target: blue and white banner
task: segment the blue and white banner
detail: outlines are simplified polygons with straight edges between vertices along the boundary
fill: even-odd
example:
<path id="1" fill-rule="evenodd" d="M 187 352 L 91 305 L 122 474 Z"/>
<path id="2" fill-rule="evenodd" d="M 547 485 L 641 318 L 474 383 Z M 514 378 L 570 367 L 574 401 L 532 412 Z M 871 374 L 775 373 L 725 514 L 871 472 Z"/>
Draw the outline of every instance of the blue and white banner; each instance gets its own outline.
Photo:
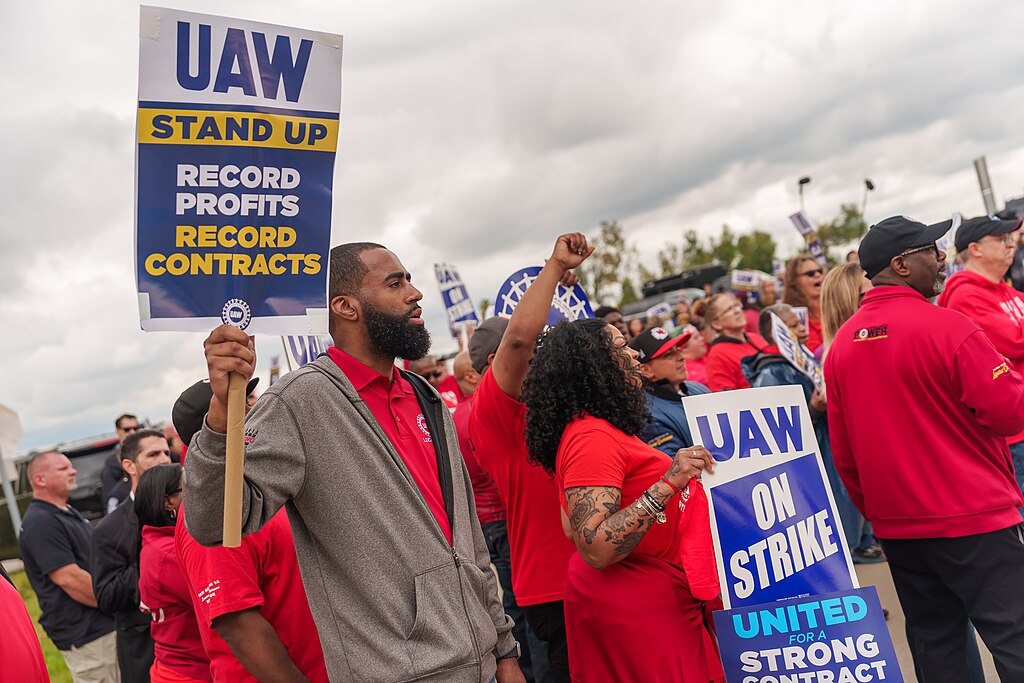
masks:
<path id="1" fill-rule="evenodd" d="M 812 381 L 817 389 L 824 395 L 825 387 L 822 369 L 813 353 L 802 344 L 784 322 L 775 313 L 769 313 L 772 324 L 772 334 L 773 340 L 781 355 L 793 366 Z"/>
<path id="2" fill-rule="evenodd" d="M 579 284 L 567 289 L 559 284 L 556 289 L 547 323 L 549 327 L 563 320 L 575 320 L 583 318 L 593 318 L 594 314 L 587 296 Z M 528 288 L 539 275 L 542 269 L 539 265 L 521 269 L 512 274 L 499 289 L 495 301 L 495 315 L 509 318 Z"/>
<path id="3" fill-rule="evenodd" d="M 446 312 L 449 327 L 453 335 L 457 335 L 459 329 L 469 324 L 480 324 L 479 316 L 457 269 L 447 264 L 435 264 L 435 273 Z"/>
<path id="4" fill-rule="evenodd" d="M 803 391 L 798 385 L 732 391 L 682 398 L 694 442 L 708 448 L 717 463 L 715 473 L 701 477 L 709 497 L 711 523 L 725 607 L 735 608 L 859 587 L 814 434 Z"/>
<path id="5" fill-rule="evenodd" d="M 253 333 L 287 334 L 326 332 L 328 251 L 330 240 L 333 174 L 340 113 L 342 39 L 339 35 L 145 6 L 141 7 L 136 163 L 136 275 L 141 325 L 144 330 L 208 331 L 224 321 Z"/>
<path id="6" fill-rule="evenodd" d="M 288 362 L 289 369 L 292 370 L 314 361 L 320 354 L 326 352 L 333 344 L 332 337 L 324 335 L 316 336 L 286 336 L 282 338 Z"/>
<path id="7" fill-rule="evenodd" d="M 786 681 L 845 683 L 902 683 L 903 679 L 875 587 L 818 595 L 768 604 L 754 605 L 713 613 L 727 683 L 779 683 Z"/>
<path id="8" fill-rule="evenodd" d="M 731 274 L 731 290 L 736 291 L 759 292 L 761 288 L 762 277 L 760 272 L 756 271 L 738 270 L 733 270 Z"/>
<path id="9" fill-rule="evenodd" d="M 648 308 L 645 313 L 646 320 L 659 320 L 663 321 L 672 318 L 672 307 L 666 302 L 662 302 L 652 307 Z"/>

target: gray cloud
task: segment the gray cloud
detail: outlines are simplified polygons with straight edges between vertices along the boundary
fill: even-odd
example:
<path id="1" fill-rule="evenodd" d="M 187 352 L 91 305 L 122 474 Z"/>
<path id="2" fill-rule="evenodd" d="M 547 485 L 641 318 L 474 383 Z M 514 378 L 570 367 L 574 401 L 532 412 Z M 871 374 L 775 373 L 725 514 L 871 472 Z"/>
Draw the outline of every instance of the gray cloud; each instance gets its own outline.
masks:
<path id="1" fill-rule="evenodd" d="M 869 218 L 904 212 L 935 220 L 955 210 L 974 214 L 982 209 L 970 162 L 986 152 L 1000 198 L 1024 190 L 1024 135 L 1016 119 L 1024 100 L 1017 73 L 1024 51 L 1018 37 L 1024 6 L 994 1 L 936 7 L 933 3 L 644 3 L 629 7 L 600 3 L 470 3 L 454 0 L 418 5 L 395 1 L 354 9 L 306 0 L 286 5 L 265 1 L 220 3 L 214 12 L 345 34 L 342 128 L 335 180 L 333 242 L 372 238 L 391 246 L 415 275 L 437 348 L 450 348 L 431 265 L 442 260 L 460 266 L 473 298 L 492 297 L 505 276 L 517 267 L 543 261 L 560 231 L 593 230 L 602 218 L 619 218 L 646 260 L 689 227 L 711 235 L 726 221 L 739 230 L 770 229 L 784 250 L 796 250 L 798 239 L 786 217 L 798 207 L 795 178 L 809 173 L 808 210 L 818 221 L 830 218 L 841 202 L 860 202 L 864 176 L 879 186 L 869 201 Z M 0 401 L 21 412 L 31 445 L 108 430 L 110 418 L 126 409 L 165 418 L 176 394 L 202 374 L 201 335 L 139 333 L 132 277 L 133 130 L 137 75 L 137 5 L 125 2 L 86 6 L 69 2 L 6 4 L 0 12 L 0 60 L 15 67 L 0 72 L 0 88 L 11 103 L 0 115 L 0 320 Z M 281 345 L 271 338 L 259 340 L 262 372 Z M 209 4 L 189 1 L 184 8 L 210 12 Z"/>

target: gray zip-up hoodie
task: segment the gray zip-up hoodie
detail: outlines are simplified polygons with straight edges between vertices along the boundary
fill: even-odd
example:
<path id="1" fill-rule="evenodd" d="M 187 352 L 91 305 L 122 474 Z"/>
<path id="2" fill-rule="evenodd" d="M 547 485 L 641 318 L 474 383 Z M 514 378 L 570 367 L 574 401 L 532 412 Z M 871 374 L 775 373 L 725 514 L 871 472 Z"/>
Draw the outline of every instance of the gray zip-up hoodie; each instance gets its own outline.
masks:
<path id="1" fill-rule="evenodd" d="M 319 633 L 332 682 L 443 681 L 447 683 L 487 683 L 496 672 L 495 658 L 515 648 L 511 619 L 504 614 L 475 507 L 469 476 L 462 459 L 452 419 L 436 392 L 418 377 L 411 377 L 434 440 L 440 463 L 449 463 L 441 478 L 452 528 L 453 546 L 449 545 L 403 461 L 344 373 L 324 354 L 313 363 L 285 376 L 266 391 L 246 418 L 245 476 L 243 490 L 243 535 L 257 532 L 282 506 L 287 506 L 305 590 Z M 225 437 L 204 425 L 188 449 L 185 471 L 186 522 L 189 532 L 203 545 L 219 544 L 222 531 Z"/>

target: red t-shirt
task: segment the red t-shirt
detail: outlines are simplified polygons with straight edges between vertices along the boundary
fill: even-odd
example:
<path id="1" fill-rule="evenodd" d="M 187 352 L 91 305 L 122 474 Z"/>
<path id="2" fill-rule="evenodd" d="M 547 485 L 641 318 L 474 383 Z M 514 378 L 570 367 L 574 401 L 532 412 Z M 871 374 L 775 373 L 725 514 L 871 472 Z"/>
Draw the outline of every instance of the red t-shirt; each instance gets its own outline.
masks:
<path id="1" fill-rule="evenodd" d="M 808 339 L 806 346 L 812 353 L 817 351 L 823 345 L 823 335 L 821 322 L 820 318 L 810 318 L 809 316 L 807 325 Z"/>
<path id="2" fill-rule="evenodd" d="M 450 410 L 454 411 L 466 398 L 462 393 L 457 381 L 454 376 L 449 375 L 436 387 L 442 399 Z"/>
<path id="3" fill-rule="evenodd" d="M 565 427 L 556 457 L 556 482 L 560 491 L 581 486 L 618 488 L 621 492 L 621 506 L 630 505 L 663 476 L 672 462 L 665 454 L 648 445 L 636 436 L 628 436 L 603 419 L 586 416 L 574 420 Z M 677 498 L 673 498 L 666 507 L 667 523 L 655 524 L 647 533 L 634 551 L 675 563 L 680 563 L 680 511 Z M 566 498 L 563 494 L 559 499 L 562 508 L 567 510 Z"/>
<path id="4" fill-rule="evenodd" d="M 175 542 L 179 563 L 183 569 L 198 622 L 203 643 L 211 661 L 210 670 L 214 681 L 231 683 L 256 680 L 238 661 L 227 644 L 212 627 L 212 621 L 221 615 L 256 607 L 274 629 L 295 665 L 311 683 L 329 683 L 321 645 L 302 583 L 290 525 L 286 511 L 282 509 L 257 533 L 244 536 L 238 548 L 206 547 L 194 540 L 184 527 L 184 506 L 175 530 Z"/>
<path id="5" fill-rule="evenodd" d="M 635 436 L 628 436 L 604 420 L 585 415 L 566 426 L 556 456 L 556 482 L 560 491 L 580 486 L 616 488 L 620 490 L 620 507 L 632 504 L 665 474 L 671 462 L 667 456 Z M 706 495 L 697 480 L 691 480 L 683 497 L 676 495 L 667 501 L 665 512 L 666 522 L 652 526 L 633 552 L 658 558 L 682 566 L 688 578 L 691 593 L 701 600 L 715 599 L 720 592 Z M 563 494 L 560 499 L 563 510 L 568 508 Z"/>
<path id="6" fill-rule="evenodd" d="M 473 489 L 478 518 L 481 524 L 485 524 L 506 519 L 506 512 L 498 490 L 494 483 L 481 467 L 476 456 L 474 447 L 469 435 L 469 423 L 474 398 L 470 396 L 463 400 L 453 414 L 453 419 L 459 439 L 460 448 L 468 471 Z"/>
<path id="7" fill-rule="evenodd" d="M 49 679 L 39 639 L 31 618 L 19 593 L 7 579 L 0 575 L 0 615 L 4 615 L 0 621 L 0 665 L 6 680 L 28 683 L 48 683 Z"/>
<path id="8" fill-rule="evenodd" d="M 412 386 L 396 371 L 392 371 L 392 378 L 385 377 L 332 345 L 328 350 L 329 355 L 351 382 L 359 395 L 365 402 L 408 469 L 449 544 L 452 542 L 451 527 L 442 493 L 433 439 Z"/>
<path id="9" fill-rule="evenodd" d="M 140 609 L 151 615 L 150 633 L 153 639 L 155 657 L 165 666 L 180 674 L 204 681 L 212 681 L 209 656 L 204 648 L 191 598 L 192 593 L 179 566 L 174 544 L 174 526 L 160 527 L 145 526 L 142 530 L 142 545 L 139 563 L 139 585 Z"/>
<path id="10" fill-rule="evenodd" d="M 513 589 L 518 603 L 527 606 L 562 600 L 569 560 L 576 548 L 562 531 L 559 492 L 552 477 L 540 467 L 529 461 L 525 440 L 525 405 L 504 393 L 488 369 L 484 374 L 475 394 L 470 419 L 470 433 L 480 465 L 495 483 L 505 504 L 511 555 Z"/>
<path id="11" fill-rule="evenodd" d="M 723 336 L 718 338 L 711 343 L 706 358 L 706 372 L 707 380 L 706 384 L 712 392 L 737 389 L 750 388 L 749 383 L 743 374 L 741 368 L 741 362 L 743 358 L 754 355 L 767 344 L 763 338 L 756 334 L 747 334 L 747 341 L 741 341 Z"/>

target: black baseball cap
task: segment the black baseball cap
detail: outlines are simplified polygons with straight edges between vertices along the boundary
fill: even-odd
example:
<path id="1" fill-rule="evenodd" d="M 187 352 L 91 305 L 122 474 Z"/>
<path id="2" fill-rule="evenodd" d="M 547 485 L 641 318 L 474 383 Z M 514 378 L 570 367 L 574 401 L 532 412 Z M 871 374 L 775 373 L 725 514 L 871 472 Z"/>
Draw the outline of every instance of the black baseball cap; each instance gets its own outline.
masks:
<path id="1" fill-rule="evenodd" d="M 638 362 L 643 363 L 651 361 L 666 353 L 673 348 L 684 344 L 691 338 L 692 333 L 685 330 L 678 337 L 671 337 L 668 331 L 660 327 L 653 327 L 645 330 L 628 343 L 628 346 L 638 352 Z"/>
<path id="2" fill-rule="evenodd" d="M 954 243 L 957 252 L 965 251 L 971 243 L 976 242 L 988 235 L 1003 235 L 1014 231 L 1021 226 L 1021 219 L 1004 219 L 994 215 L 985 215 L 964 220 L 956 232 Z"/>
<path id="3" fill-rule="evenodd" d="M 496 353 L 508 325 L 508 319 L 500 317 L 493 317 L 485 320 L 474 330 L 469 342 L 469 353 L 472 365 L 475 371 L 482 375 L 488 366 L 490 354 Z"/>
<path id="4" fill-rule="evenodd" d="M 179 436 L 185 444 L 190 444 L 193 435 L 201 430 L 205 416 L 208 411 L 213 394 L 209 379 L 203 379 L 186 389 L 175 402 L 172 411 L 171 421 Z M 259 381 L 259 378 L 252 378 L 249 382 L 246 389 L 246 396 L 252 393 Z"/>
<path id="5" fill-rule="evenodd" d="M 927 225 L 904 216 L 895 216 L 886 219 L 872 226 L 860 244 L 858 251 L 860 262 L 870 280 L 888 267 L 892 259 L 908 250 L 933 244 L 950 230 L 953 224 L 952 219 L 935 224 Z"/>

